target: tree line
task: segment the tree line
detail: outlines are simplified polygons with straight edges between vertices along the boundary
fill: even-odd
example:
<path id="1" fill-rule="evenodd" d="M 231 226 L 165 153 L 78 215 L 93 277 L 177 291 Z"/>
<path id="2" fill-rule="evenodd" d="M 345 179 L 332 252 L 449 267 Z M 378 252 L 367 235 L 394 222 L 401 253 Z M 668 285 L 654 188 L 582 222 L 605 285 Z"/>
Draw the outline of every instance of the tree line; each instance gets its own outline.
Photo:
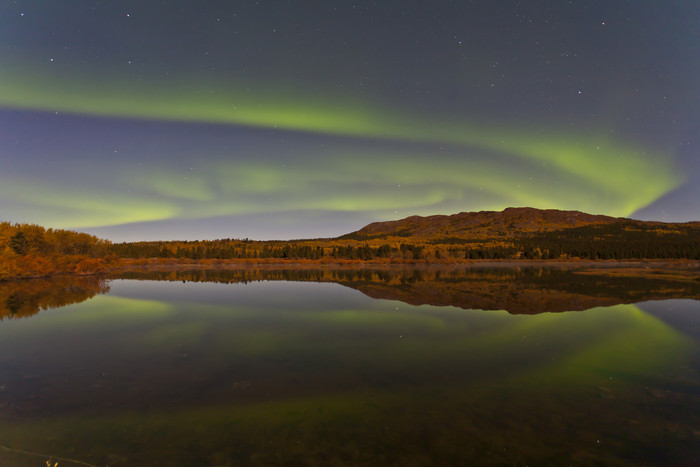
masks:
<path id="1" fill-rule="evenodd" d="M 434 261 L 493 259 L 561 259 L 566 258 L 595 259 L 700 259 L 700 227 L 694 225 L 640 224 L 629 220 L 615 223 L 594 225 L 530 234 L 499 242 L 488 241 L 483 239 L 434 239 L 425 244 L 407 242 L 399 244 L 362 244 L 350 245 L 334 240 L 280 242 L 276 241 L 258 242 L 247 240 L 233 240 L 169 242 L 145 242 L 116 244 L 111 246 L 111 251 L 122 257 L 135 258 L 168 258 L 213 259 L 260 258 L 317 260 L 322 259 L 370 260 L 385 258 L 401 260 Z"/>
<path id="2" fill-rule="evenodd" d="M 539 233 L 530 237 L 518 238 L 514 244 L 524 258 L 547 259 L 566 257 L 572 257 L 595 260 L 600 259 L 700 259 L 700 228 L 692 225 L 641 225 L 627 220 L 611 224 L 591 225 L 563 230 Z"/>
<path id="3" fill-rule="evenodd" d="M 411 244 L 370 246 L 369 244 L 353 245 L 338 244 L 334 245 L 321 245 L 306 241 L 300 242 L 233 240 L 209 241 L 173 241 L 161 242 L 157 241 L 145 242 L 117 243 L 111 246 L 110 251 L 123 258 L 163 258 L 200 259 L 226 259 L 259 258 L 316 260 L 326 258 L 332 258 L 352 260 L 369 260 L 377 258 L 426 259 L 425 246 Z"/>

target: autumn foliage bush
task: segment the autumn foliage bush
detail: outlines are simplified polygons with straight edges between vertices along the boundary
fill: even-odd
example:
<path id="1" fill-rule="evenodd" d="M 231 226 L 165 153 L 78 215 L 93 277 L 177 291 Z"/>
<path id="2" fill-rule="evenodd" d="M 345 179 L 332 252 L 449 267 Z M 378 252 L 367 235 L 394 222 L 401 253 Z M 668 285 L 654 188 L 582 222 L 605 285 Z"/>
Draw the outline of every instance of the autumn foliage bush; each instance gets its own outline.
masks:
<path id="1" fill-rule="evenodd" d="M 75 267 L 74 272 L 80 275 L 93 274 L 98 273 L 104 271 L 105 267 L 105 260 L 98 258 L 87 258 L 80 261 Z"/>
<path id="2" fill-rule="evenodd" d="M 20 256 L 13 258 L 4 258 L 0 259 L 0 280 L 4 279 L 23 278 L 32 278 L 45 277 L 51 274 L 55 268 L 51 261 L 35 255 L 31 255 Z"/>

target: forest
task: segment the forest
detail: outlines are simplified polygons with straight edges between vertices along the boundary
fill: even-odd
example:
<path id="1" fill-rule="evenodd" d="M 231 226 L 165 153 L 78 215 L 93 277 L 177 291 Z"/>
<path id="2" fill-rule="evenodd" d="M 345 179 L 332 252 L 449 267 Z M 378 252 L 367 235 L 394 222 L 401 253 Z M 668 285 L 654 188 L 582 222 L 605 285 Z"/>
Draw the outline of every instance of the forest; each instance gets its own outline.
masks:
<path id="1" fill-rule="evenodd" d="M 379 260 L 435 262 L 453 262 L 463 260 L 494 259 L 585 259 L 589 260 L 674 259 L 689 259 L 700 260 L 700 228 L 694 225 L 670 224 L 645 224 L 621 221 L 615 223 L 594 225 L 523 235 L 508 240 L 476 238 L 435 238 L 431 239 L 396 237 L 375 238 L 364 242 L 343 237 L 336 239 L 299 240 L 290 242 L 238 240 L 227 239 L 212 241 L 119 243 L 111 246 L 111 252 L 125 258 L 241 259 L 322 260 Z"/>
<path id="2" fill-rule="evenodd" d="M 0 280 L 46 277 L 58 274 L 94 274 L 152 259 L 167 260 L 168 265 L 180 262 L 213 261 L 221 263 L 254 262 L 268 263 L 272 262 L 353 263 L 364 262 L 387 263 L 455 263 L 479 260 L 577 260 L 700 259 L 700 227 L 696 224 L 664 224 L 621 220 L 617 222 L 554 230 L 528 233 L 509 238 L 430 237 L 426 238 L 388 236 L 362 240 L 345 237 L 325 239 L 278 241 L 255 241 L 247 239 L 226 239 L 206 241 L 159 241 L 115 243 L 84 233 L 46 228 L 31 224 L 0 223 Z"/>

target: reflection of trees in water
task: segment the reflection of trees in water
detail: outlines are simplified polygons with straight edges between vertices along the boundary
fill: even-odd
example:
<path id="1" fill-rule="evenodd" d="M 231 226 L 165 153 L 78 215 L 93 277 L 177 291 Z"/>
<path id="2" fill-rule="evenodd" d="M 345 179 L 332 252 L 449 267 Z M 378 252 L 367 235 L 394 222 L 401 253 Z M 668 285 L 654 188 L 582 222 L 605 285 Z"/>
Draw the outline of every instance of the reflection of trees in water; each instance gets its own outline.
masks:
<path id="1" fill-rule="evenodd" d="M 361 291 L 370 297 L 397 300 L 416 305 L 425 304 L 444 306 L 454 306 L 467 309 L 504 309 L 514 313 L 529 313 L 583 310 L 599 306 L 611 306 L 616 304 L 675 298 L 687 298 L 700 299 L 700 282 L 687 274 L 668 274 L 662 278 L 638 271 L 621 274 L 610 274 L 618 270 L 611 268 L 590 269 L 553 267 L 527 267 L 461 268 L 414 268 L 270 269 L 151 271 L 122 273 L 117 277 L 127 279 L 238 283 L 258 281 L 305 281 L 338 283 Z"/>
<path id="2" fill-rule="evenodd" d="M 240 283 L 245 283 L 259 281 L 323 281 L 328 279 L 328 271 L 313 269 L 192 269 L 194 270 L 142 271 L 128 271 L 114 275 L 113 278 L 126 279 L 195 282 Z"/>
<path id="3" fill-rule="evenodd" d="M 0 320 L 6 319 L 28 317 L 46 309 L 55 308 L 81 302 L 99 294 L 107 293 L 110 289 L 104 278 L 93 276 L 66 276 L 50 279 L 37 279 L 16 281 L 0 282 Z"/>
<path id="4" fill-rule="evenodd" d="M 661 299 L 684 298 L 700 299 L 700 282 L 688 276 L 631 274 L 608 274 L 615 269 L 582 270 L 574 268 L 521 267 L 471 268 L 439 268 L 427 267 L 422 269 L 410 268 L 369 268 L 231 269 L 205 269 L 154 271 L 132 271 L 121 273 L 112 277 L 124 279 L 194 282 L 242 283 L 260 281 L 287 281 L 332 282 L 356 289 L 373 298 L 397 300 L 416 305 L 425 304 L 473 309 L 504 309 L 514 313 L 531 313 L 582 310 L 594 307 Z M 105 279 L 94 276 L 68 276 L 49 279 L 41 279 L 0 282 L 0 319 L 31 316 L 42 310 L 79 302 L 110 290 Z"/>

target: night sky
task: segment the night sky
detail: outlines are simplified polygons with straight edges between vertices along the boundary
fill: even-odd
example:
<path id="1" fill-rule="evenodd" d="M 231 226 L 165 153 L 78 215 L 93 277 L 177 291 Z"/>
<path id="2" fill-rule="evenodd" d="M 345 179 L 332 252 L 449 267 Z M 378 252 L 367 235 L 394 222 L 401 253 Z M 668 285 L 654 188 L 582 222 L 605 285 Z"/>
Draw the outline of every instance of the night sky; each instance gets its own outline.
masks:
<path id="1" fill-rule="evenodd" d="M 573 210 L 650 220 L 685 221 L 700 219 L 700 2 L 644 0 L 460 1 L 169 1 L 0 0 L 0 219 L 89 232 L 112 240 L 244 238 L 275 239 L 335 236 L 377 220 L 524 206 Z"/>

